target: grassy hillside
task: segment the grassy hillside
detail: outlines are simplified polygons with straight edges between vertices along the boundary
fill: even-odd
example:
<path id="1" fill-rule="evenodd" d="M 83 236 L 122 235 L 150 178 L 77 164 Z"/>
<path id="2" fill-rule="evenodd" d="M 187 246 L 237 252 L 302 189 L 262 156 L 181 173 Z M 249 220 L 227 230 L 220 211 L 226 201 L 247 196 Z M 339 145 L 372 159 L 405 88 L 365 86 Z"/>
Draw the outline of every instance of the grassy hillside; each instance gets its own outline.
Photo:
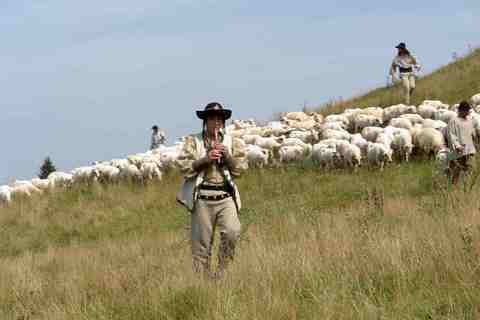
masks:
<path id="1" fill-rule="evenodd" d="M 423 101 L 428 99 L 433 100 L 440 100 L 449 104 L 455 104 L 464 99 L 468 99 L 475 94 L 480 92 L 480 49 L 476 49 L 472 54 L 447 65 L 424 77 L 417 80 L 417 88 L 412 98 L 411 104 L 418 105 Z M 401 85 L 398 84 L 393 87 L 389 88 L 384 87 L 373 90 L 364 95 L 341 101 L 335 101 L 321 106 L 317 109 L 324 114 L 337 113 L 342 112 L 345 108 L 358 107 L 385 107 L 400 103 L 404 103 L 404 97 Z"/>
<path id="2" fill-rule="evenodd" d="M 480 246 L 479 187 L 475 184 L 450 193 L 434 174 L 432 164 L 427 162 L 393 167 L 383 172 L 362 169 L 357 172 L 323 172 L 308 164 L 280 169 L 251 171 L 238 181 L 246 206 L 241 217 L 243 228 L 237 259 L 224 280 L 216 282 L 199 279 L 192 273 L 188 236 L 189 216 L 175 204 L 174 194 L 180 181 L 176 176 L 168 176 L 164 182 L 142 187 L 132 185 L 86 188 L 54 193 L 35 199 L 21 199 L 10 206 L 0 209 L 0 313 L 7 319 L 358 319 L 366 318 L 405 319 L 477 318 L 480 314 L 480 276 L 478 269 Z"/>
<path id="3" fill-rule="evenodd" d="M 391 166 L 383 172 L 361 169 L 355 172 L 338 170 L 324 172 L 308 163 L 292 167 L 248 171 L 238 182 L 245 206 L 241 216 L 243 228 L 236 260 L 222 281 L 203 280 L 192 273 L 189 240 L 189 215 L 175 203 L 175 195 L 181 179 L 175 174 L 167 175 L 164 181 L 146 186 L 125 185 L 83 187 L 27 199 L 18 199 L 9 206 L 0 207 L 0 319 L 287 319 L 478 319 L 480 315 L 480 231 L 478 171 L 457 190 L 451 190 L 442 177 L 437 175 L 433 164 L 427 161 Z M 415 103 L 428 97 L 452 103 L 480 91 L 479 51 L 473 55 L 420 80 Z M 348 105 L 387 105 L 397 98 L 392 90 L 379 89 L 363 97 L 332 106 L 323 112 L 339 110 Z"/>

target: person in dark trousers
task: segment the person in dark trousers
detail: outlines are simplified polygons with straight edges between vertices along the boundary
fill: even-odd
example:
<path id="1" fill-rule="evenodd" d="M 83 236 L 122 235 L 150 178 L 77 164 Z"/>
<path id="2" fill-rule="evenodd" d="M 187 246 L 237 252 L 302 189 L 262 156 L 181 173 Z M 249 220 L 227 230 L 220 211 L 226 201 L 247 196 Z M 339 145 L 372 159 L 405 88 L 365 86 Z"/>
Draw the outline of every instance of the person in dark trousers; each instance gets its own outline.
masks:
<path id="1" fill-rule="evenodd" d="M 449 165 L 449 170 L 451 177 L 451 181 L 453 185 L 457 185 L 462 172 L 466 173 L 471 170 L 472 164 L 471 165 L 472 159 L 476 152 L 474 141 L 478 138 L 474 127 L 472 119 L 469 115 L 471 110 L 470 104 L 466 101 L 462 101 L 459 105 L 457 113 L 457 117 L 449 121 L 447 128 L 447 135 L 448 145 L 451 151 L 452 155 Z"/>

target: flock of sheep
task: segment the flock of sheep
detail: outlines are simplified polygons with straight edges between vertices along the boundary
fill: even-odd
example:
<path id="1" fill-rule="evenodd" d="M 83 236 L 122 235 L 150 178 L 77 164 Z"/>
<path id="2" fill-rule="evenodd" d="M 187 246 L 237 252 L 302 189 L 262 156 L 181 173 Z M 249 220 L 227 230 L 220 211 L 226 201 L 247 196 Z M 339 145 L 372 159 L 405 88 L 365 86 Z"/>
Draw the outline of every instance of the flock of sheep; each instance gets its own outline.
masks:
<path id="1" fill-rule="evenodd" d="M 369 166 L 383 169 L 386 164 L 395 160 L 408 161 L 413 151 L 435 156 L 439 164 L 445 165 L 448 151 L 445 141 L 445 129 L 449 120 L 456 116 L 457 105 L 450 106 L 439 101 L 427 100 L 417 107 L 400 104 L 384 108 L 371 107 L 362 109 L 346 109 L 342 114 L 334 114 L 324 117 L 317 113 L 292 112 L 284 114 L 280 121 L 272 121 L 263 126 L 259 126 L 252 120 L 234 120 L 226 129 L 227 133 L 242 140 L 245 144 L 246 155 L 250 167 L 258 167 L 273 166 L 310 159 L 321 167 L 330 168 L 355 168 L 366 162 Z M 18 180 L 8 185 L 0 186 L 0 202 L 10 202 L 15 195 L 30 195 L 48 190 L 62 188 L 77 184 L 108 183 L 116 183 L 120 181 L 135 181 L 162 180 L 162 172 L 170 168 L 176 168 L 176 162 L 183 145 L 183 139 L 172 146 L 162 146 L 157 149 L 129 156 L 125 159 L 114 159 L 109 161 L 97 162 L 91 165 L 74 169 L 70 173 L 60 172 L 52 172 L 47 179 Z M 480 137 L 480 93 L 470 98 L 474 107 L 471 116 Z"/>

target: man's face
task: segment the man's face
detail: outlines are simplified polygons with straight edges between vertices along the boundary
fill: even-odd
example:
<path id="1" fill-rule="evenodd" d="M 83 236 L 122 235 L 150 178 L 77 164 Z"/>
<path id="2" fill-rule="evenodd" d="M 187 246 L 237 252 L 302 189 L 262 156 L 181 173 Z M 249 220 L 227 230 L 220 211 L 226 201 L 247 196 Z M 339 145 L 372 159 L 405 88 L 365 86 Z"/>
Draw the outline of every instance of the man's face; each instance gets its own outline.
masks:
<path id="1" fill-rule="evenodd" d="M 217 130 L 221 128 L 223 128 L 224 119 L 222 115 L 216 114 L 210 114 L 206 120 L 207 130 L 209 133 L 213 133 Z"/>

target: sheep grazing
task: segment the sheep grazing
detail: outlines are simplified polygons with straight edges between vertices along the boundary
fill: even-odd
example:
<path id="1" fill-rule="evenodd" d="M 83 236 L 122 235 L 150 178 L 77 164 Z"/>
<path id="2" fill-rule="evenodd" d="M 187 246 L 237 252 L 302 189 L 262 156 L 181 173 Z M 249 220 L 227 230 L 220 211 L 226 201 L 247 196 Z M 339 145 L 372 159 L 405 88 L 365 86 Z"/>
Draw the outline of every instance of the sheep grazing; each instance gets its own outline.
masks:
<path id="1" fill-rule="evenodd" d="M 36 187 L 41 190 L 45 190 L 49 189 L 50 185 L 50 181 L 47 179 L 33 178 L 31 181 L 32 184 Z"/>
<path id="2" fill-rule="evenodd" d="M 390 120 L 389 126 L 391 126 L 397 128 L 402 128 L 407 130 L 411 130 L 413 127 L 413 125 L 409 119 L 400 117 L 398 118 L 394 118 Z"/>
<path id="3" fill-rule="evenodd" d="M 263 168 L 263 167 L 268 165 L 269 161 L 270 154 L 269 151 L 258 146 L 254 145 L 248 145 L 246 148 L 246 155 L 249 166 L 254 167 Z"/>
<path id="4" fill-rule="evenodd" d="M 121 170 L 116 167 L 109 165 L 97 165 L 96 168 L 99 174 L 99 176 L 98 180 L 103 183 L 113 183 L 118 182 L 119 178 L 120 171 Z"/>
<path id="5" fill-rule="evenodd" d="M 335 145 L 331 145 L 320 143 L 313 145 L 312 158 L 313 162 L 324 168 L 333 168 L 339 160 L 339 155 L 337 152 Z"/>
<path id="6" fill-rule="evenodd" d="M 310 116 L 308 115 L 304 112 L 289 112 L 282 115 L 282 119 L 289 120 L 297 121 L 301 122 L 306 121 L 310 119 Z"/>
<path id="7" fill-rule="evenodd" d="M 262 148 L 270 150 L 274 150 L 280 148 L 283 138 L 279 137 L 280 138 L 273 137 L 269 137 L 267 138 L 258 136 L 255 140 L 255 145 L 256 145 Z"/>
<path id="8" fill-rule="evenodd" d="M 444 122 L 440 120 L 425 119 L 423 123 L 423 128 L 432 128 L 437 130 L 441 130 L 443 128 L 447 127 L 447 124 Z"/>
<path id="9" fill-rule="evenodd" d="M 73 179 L 73 183 L 76 184 L 80 184 L 84 183 L 87 184 L 91 184 L 97 182 L 100 174 L 99 173 L 95 166 L 86 166 L 84 167 L 80 167 L 73 170 L 72 171 Z"/>
<path id="10" fill-rule="evenodd" d="M 400 159 L 405 160 L 407 163 L 409 160 L 409 158 L 412 153 L 413 149 L 412 135 L 410 133 L 407 129 L 400 128 L 395 130 L 393 134 L 392 147 L 394 153 L 399 155 Z"/>
<path id="11" fill-rule="evenodd" d="M 283 163 L 298 162 L 303 161 L 306 157 L 305 151 L 301 146 L 295 145 L 292 145 L 288 146 L 284 146 L 280 147 L 279 152 L 280 162 Z"/>
<path id="12" fill-rule="evenodd" d="M 334 115 L 328 115 L 324 120 L 325 123 L 330 122 L 341 122 L 345 125 L 344 126 L 348 128 L 350 124 L 350 121 L 347 116 L 343 115 L 338 115 L 332 114 Z"/>
<path id="13" fill-rule="evenodd" d="M 368 143 L 368 141 L 362 137 L 363 136 L 359 133 L 352 135 L 351 140 L 351 144 L 355 145 L 360 148 L 361 152 L 364 154 L 366 154 Z"/>
<path id="14" fill-rule="evenodd" d="M 418 149 L 423 151 L 426 155 L 435 154 L 444 147 L 445 144 L 443 134 L 439 131 L 433 128 L 423 128 L 416 136 L 416 146 Z"/>
<path id="15" fill-rule="evenodd" d="M 383 117 L 383 121 L 384 123 L 388 123 L 391 119 L 400 117 L 401 115 L 406 114 L 416 114 L 418 109 L 414 106 L 408 106 L 401 104 L 397 105 L 396 105 L 388 107 L 384 109 Z"/>
<path id="16" fill-rule="evenodd" d="M 473 106 L 474 107 L 479 106 L 480 104 L 480 93 L 478 93 L 471 97 L 471 102 Z"/>
<path id="17" fill-rule="evenodd" d="M 318 133 L 313 130 L 303 131 L 299 130 L 295 130 L 291 132 L 288 134 L 289 138 L 296 138 L 306 143 L 315 143 L 318 139 Z"/>
<path id="18" fill-rule="evenodd" d="M 370 115 L 363 114 L 359 114 L 354 118 L 353 129 L 355 133 L 357 133 L 361 132 L 364 128 L 369 127 L 376 127 L 381 125 L 382 124 L 382 120 L 374 116 Z"/>
<path id="19" fill-rule="evenodd" d="M 409 120 L 412 124 L 413 125 L 419 124 L 423 124 L 424 119 L 418 114 L 403 114 L 398 118 L 404 118 Z"/>
<path id="20" fill-rule="evenodd" d="M 3 185 L 5 186 L 0 186 L 0 203 L 7 203 L 11 202 L 12 198 L 12 191 L 11 187 L 7 186 Z"/>
<path id="21" fill-rule="evenodd" d="M 10 185 L 11 195 L 19 195 L 30 196 L 35 193 L 41 194 L 42 192 L 39 188 L 35 187 L 30 181 L 19 181 L 17 180 Z"/>
<path id="22" fill-rule="evenodd" d="M 348 142 L 351 138 L 351 134 L 347 133 L 349 132 L 343 131 L 333 130 L 327 129 L 322 132 L 322 139 L 331 139 L 344 140 L 348 140 Z"/>
<path id="23" fill-rule="evenodd" d="M 60 172 L 53 172 L 48 175 L 48 179 L 50 184 L 50 188 L 65 187 L 66 187 L 70 186 L 73 180 L 73 175 L 68 173 Z"/>
<path id="24" fill-rule="evenodd" d="M 449 123 L 449 121 L 457 117 L 457 113 L 454 111 L 449 110 L 445 109 L 439 109 L 435 114 L 434 120 L 439 120 L 447 124 Z"/>
<path id="25" fill-rule="evenodd" d="M 369 143 L 367 150 L 367 160 L 369 165 L 373 167 L 376 166 L 383 170 L 386 164 L 392 162 L 392 149 L 388 147 L 381 143 Z"/>
<path id="26" fill-rule="evenodd" d="M 380 133 L 383 133 L 384 129 L 379 127 L 365 127 L 362 131 L 361 133 L 362 137 L 368 141 L 373 142 L 375 142 L 377 138 Z"/>
<path id="27" fill-rule="evenodd" d="M 161 172 L 159 167 L 156 163 L 152 162 L 145 162 L 141 164 L 140 171 L 144 180 L 144 181 L 149 180 L 156 180 L 160 181 L 162 178 L 162 172 Z"/>

